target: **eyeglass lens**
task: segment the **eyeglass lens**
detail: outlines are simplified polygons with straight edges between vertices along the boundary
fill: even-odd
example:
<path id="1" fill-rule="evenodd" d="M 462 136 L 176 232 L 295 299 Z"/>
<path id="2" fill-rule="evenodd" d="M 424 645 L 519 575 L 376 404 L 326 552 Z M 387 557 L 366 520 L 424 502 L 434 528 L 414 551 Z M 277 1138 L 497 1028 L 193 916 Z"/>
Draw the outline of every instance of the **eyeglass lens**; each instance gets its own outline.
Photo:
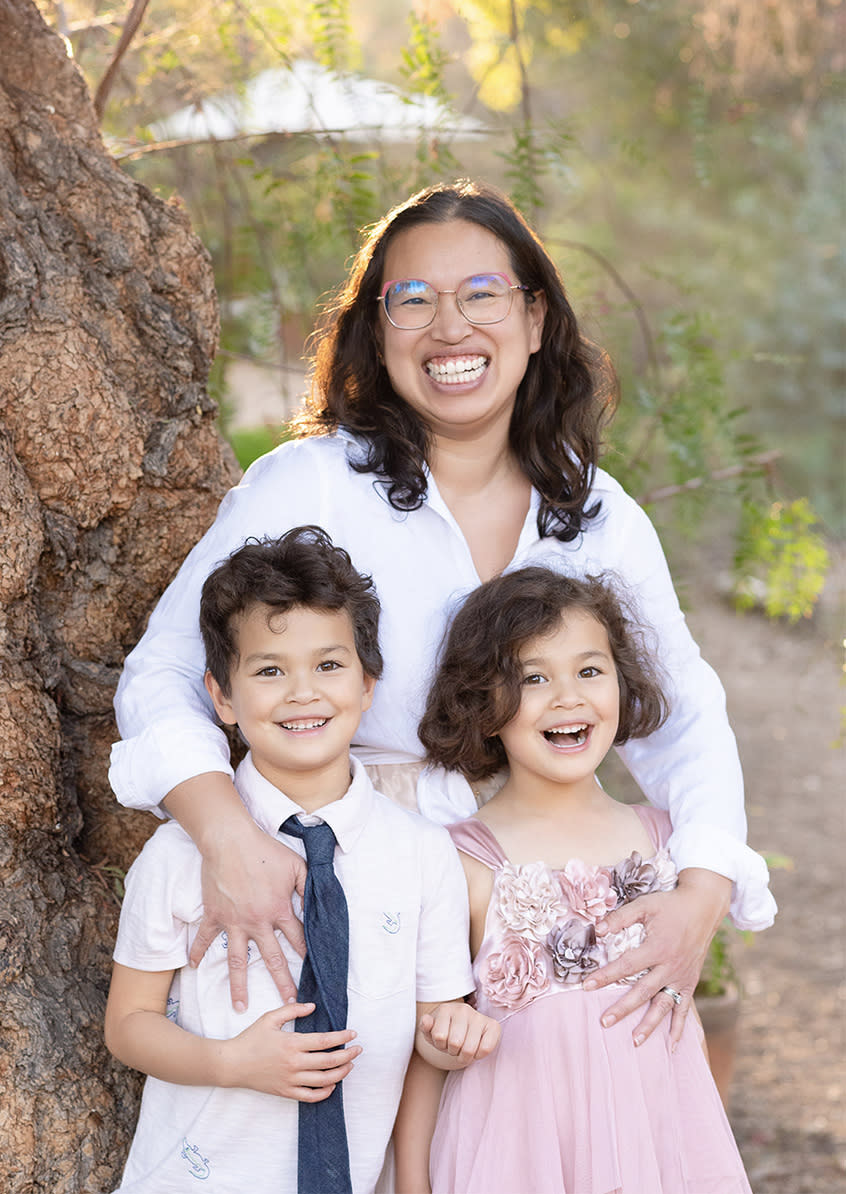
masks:
<path id="1" fill-rule="evenodd" d="M 513 291 L 507 279 L 496 273 L 468 277 L 461 282 L 454 293 L 461 313 L 473 324 L 495 323 L 502 320 L 510 313 Z M 392 283 L 384 293 L 385 312 L 395 326 L 407 329 L 421 329 L 433 321 L 439 301 L 438 292 L 426 282 L 418 279 L 407 279 Z"/>

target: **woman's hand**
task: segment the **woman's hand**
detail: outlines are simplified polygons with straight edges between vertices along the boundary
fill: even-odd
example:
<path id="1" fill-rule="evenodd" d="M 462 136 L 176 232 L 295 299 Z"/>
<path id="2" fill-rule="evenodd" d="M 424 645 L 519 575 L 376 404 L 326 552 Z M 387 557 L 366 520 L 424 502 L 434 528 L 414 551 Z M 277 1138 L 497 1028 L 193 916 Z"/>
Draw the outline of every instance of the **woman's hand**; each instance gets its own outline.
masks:
<path id="1" fill-rule="evenodd" d="M 226 931 L 231 1000 L 236 1012 L 247 1009 L 247 941 L 254 940 L 284 1002 L 295 999 L 297 991 L 274 930 L 278 928 L 301 957 L 306 953 L 302 924 L 294 913 L 291 900 L 294 890 L 303 895 L 307 865 L 299 855 L 261 830 L 249 816 L 229 776 L 219 771 L 194 777 L 173 789 L 165 801 L 167 809 L 192 837 L 203 857 L 203 895 L 204 915 L 190 953 L 189 964 L 196 967 L 219 932 Z"/>
<path id="2" fill-rule="evenodd" d="M 208 947 L 222 929 L 226 931 L 231 1000 L 236 1012 L 245 1010 L 248 1002 L 247 981 L 247 952 L 249 939 L 255 942 L 283 1000 L 287 1002 L 296 998 L 297 990 L 274 930 L 278 928 L 301 957 L 305 955 L 305 940 L 302 925 L 293 910 L 291 899 L 294 889 L 303 894 L 307 867 L 300 856 L 250 823 L 245 832 L 230 834 L 221 849 L 204 857 L 202 877 L 204 915 L 193 943 L 189 960 L 192 966 L 198 965 Z"/>
<path id="3" fill-rule="evenodd" d="M 282 1031 L 284 1024 L 314 1011 L 314 1004 L 289 1004 L 265 1014 L 236 1037 L 221 1043 L 221 1085 L 243 1088 L 312 1103 L 324 1100 L 351 1071 L 354 1059 L 363 1051 L 357 1044 L 345 1049 L 357 1034 L 349 1029 L 325 1033 L 301 1033 Z"/>
<path id="4" fill-rule="evenodd" d="M 643 1044 L 668 1012 L 672 1012 L 671 1040 L 674 1044 L 680 1039 L 705 957 L 713 936 L 728 910 L 732 881 L 713 872 L 691 867 L 680 873 L 678 887 L 672 891 L 642 896 L 609 913 L 597 926 L 598 936 L 619 931 L 640 921 L 645 927 L 646 937 L 642 945 L 596 971 L 584 983 L 585 990 L 600 988 L 631 975 L 647 970 L 602 1016 L 602 1026 L 609 1027 L 651 1000 L 649 1008 L 634 1030 L 635 1045 Z M 664 988 L 680 993 L 681 999 L 678 1003 Z"/>

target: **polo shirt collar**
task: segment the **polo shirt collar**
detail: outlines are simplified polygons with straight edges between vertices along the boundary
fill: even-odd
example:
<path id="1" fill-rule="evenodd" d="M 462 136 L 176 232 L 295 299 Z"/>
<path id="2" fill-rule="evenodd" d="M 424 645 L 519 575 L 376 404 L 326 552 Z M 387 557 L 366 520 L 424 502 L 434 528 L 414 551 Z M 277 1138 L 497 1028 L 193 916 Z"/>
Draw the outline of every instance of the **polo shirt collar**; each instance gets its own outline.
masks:
<path id="1" fill-rule="evenodd" d="M 374 790 L 364 767 L 354 756 L 350 759 L 352 777 L 350 786 L 343 797 L 326 805 L 310 815 L 258 772 L 249 752 L 237 769 L 235 780 L 236 787 L 253 819 L 268 835 L 277 836 L 280 827 L 290 815 L 299 815 L 305 825 L 324 821 L 332 828 L 339 846 L 345 853 L 353 848 L 369 817 L 374 801 Z"/>

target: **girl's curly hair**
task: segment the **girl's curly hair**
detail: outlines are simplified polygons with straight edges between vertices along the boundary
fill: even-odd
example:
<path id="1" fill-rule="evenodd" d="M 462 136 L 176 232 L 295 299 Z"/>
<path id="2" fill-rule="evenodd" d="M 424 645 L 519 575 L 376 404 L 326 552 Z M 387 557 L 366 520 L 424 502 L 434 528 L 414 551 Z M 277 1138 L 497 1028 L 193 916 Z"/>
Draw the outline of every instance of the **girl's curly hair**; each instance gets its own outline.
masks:
<path id="1" fill-rule="evenodd" d="M 651 733 L 663 723 L 669 712 L 657 668 L 645 649 L 642 632 L 626 613 L 608 578 L 572 578 L 542 567 L 529 567 L 494 578 L 473 591 L 455 614 L 447 633 L 418 733 L 429 761 L 463 773 L 470 780 L 484 779 L 508 764 L 499 732 L 519 711 L 522 688 L 521 649 L 529 640 L 552 632 L 570 610 L 582 610 L 594 617 L 606 629 L 620 687 L 620 719 L 614 746 Z"/>

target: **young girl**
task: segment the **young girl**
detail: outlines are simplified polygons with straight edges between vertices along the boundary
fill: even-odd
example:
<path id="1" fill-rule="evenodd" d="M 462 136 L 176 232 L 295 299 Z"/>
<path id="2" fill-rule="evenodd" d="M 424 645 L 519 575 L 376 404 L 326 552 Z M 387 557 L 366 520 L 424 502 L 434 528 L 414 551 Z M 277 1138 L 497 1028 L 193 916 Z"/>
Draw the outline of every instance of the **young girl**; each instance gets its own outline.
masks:
<path id="1" fill-rule="evenodd" d="M 665 845 L 671 829 L 667 813 L 644 806 L 624 806 L 605 793 L 594 773 L 611 746 L 651 733 L 668 715 L 665 701 L 644 649 L 608 584 L 531 567 L 495 578 L 472 593 L 453 620 L 419 733 L 431 760 L 477 781 L 508 765 L 507 783 L 476 815 L 449 827 L 465 867 L 469 892 L 477 1008 L 504 1023 L 499 1051 L 446 1082 L 431 1145 L 431 1191 L 438 1194 L 752 1194 L 701 1045 L 701 1026 L 689 1016 L 677 1047 L 672 1045 L 668 1020 L 638 1047 L 624 1022 L 604 1031 L 599 1019 L 619 995 L 613 988 L 589 989 L 592 971 L 640 944 L 643 925 L 600 937 L 595 927 L 609 911 L 646 893 L 672 890 L 678 876 Z M 432 1127 L 431 1078 L 417 1068 L 409 1077 L 397 1135 L 400 1190 L 425 1189 L 425 1098 Z M 666 986 L 661 997 L 673 1004 L 679 993 Z M 631 956 L 631 976 L 640 970 L 636 951 Z"/>

